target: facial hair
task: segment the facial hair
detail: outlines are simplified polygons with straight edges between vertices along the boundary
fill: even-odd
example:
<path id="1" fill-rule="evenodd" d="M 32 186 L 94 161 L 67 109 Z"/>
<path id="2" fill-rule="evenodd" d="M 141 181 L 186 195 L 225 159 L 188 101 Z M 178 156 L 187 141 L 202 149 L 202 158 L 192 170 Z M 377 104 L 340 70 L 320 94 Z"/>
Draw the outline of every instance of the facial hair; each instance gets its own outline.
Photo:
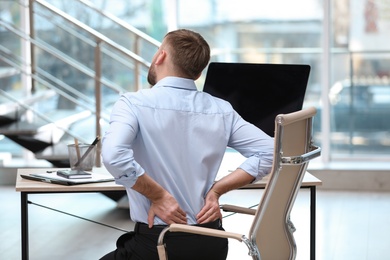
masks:
<path id="1" fill-rule="evenodd" d="M 156 76 L 154 64 L 152 63 L 149 69 L 147 77 L 148 83 L 152 86 L 153 86 L 157 83 L 156 80 Z"/>

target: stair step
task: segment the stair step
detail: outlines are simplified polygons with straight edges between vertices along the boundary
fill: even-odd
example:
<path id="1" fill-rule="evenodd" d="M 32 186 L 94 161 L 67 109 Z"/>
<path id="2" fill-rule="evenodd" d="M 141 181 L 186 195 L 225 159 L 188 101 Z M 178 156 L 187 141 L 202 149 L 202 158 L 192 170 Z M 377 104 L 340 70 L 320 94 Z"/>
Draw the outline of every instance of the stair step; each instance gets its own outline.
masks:
<path id="1" fill-rule="evenodd" d="M 52 119 L 55 123 L 50 123 L 36 116 L 31 122 L 26 120 L 12 122 L 4 125 L 0 125 L 0 133 L 7 136 L 30 135 L 35 135 L 41 132 L 45 132 L 48 130 L 55 129 L 56 125 L 65 128 L 63 129 L 68 129 L 70 126 L 78 121 L 85 119 L 91 116 L 91 112 L 89 111 L 76 112 L 72 110 L 56 110 L 46 115 L 47 117 Z"/>
<path id="2" fill-rule="evenodd" d="M 39 91 L 31 96 L 25 97 L 22 91 L 12 91 L 4 92 L 2 89 L 0 92 L 0 115 L 14 119 L 18 119 L 14 117 L 22 116 L 26 110 L 21 104 L 27 106 L 31 106 L 37 102 L 41 102 L 50 98 L 54 97 L 57 93 L 53 90 L 45 90 Z"/>
<path id="3" fill-rule="evenodd" d="M 44 149 L 35 153 L 34 154 L 36 159 L 41 160 L 45 160 L 49 162 L 55 166 L 56 167 L 62 168 L 66 167 L 70 167 L 67 144 L 71 142 L 61 142 L 47 147 Z"/>
<path id="4" fill-rule="evenodd" d="M 16 122 L 2 126 L 0 128 L 0 134 L 2 134 L 8 136 L 31 135 L 34 135 L 38 133 L 38 129 L 44 124 L 31 123 L 26 121 L 16 121 Z"/>
<path id="5" fill-rule="evenodd" d="M 4 116 L 0 115 L 0 127 L 6 125 L 10 124 L 16 121 L 17 120 L 6 116 Z"/>
<path id="6" fill-rule="evenodd" d="M 66 129 L 68 129 L 74 124 L 87 119 L 91 116 L 91 111 L 84 111 L 76 113 L 74 110 L 60 110 L 51 112 L 51 118 L 56 118 L 55 123 L 49 123 L 37 117 L 36 116 L 32 122 L 26 121 L 19 121 L 6 125 L 0 126 L 0 134 L 4 135 L 16 143 L 35 154 L 44 150 L 52 145 L 60 142 L 66 135 Z M 62 147 L 58 148 L 53 148 L 53 151 L 49 151 L 49 155 L 44 154 L 46 160 L 59 167 L 68 167 L 69 163 L 67 155 L 67 147 Z M 62 149 L 63 151 L 59 157 L 55 156 Z"/>
<path id="7" fill-rule="evenodd" d="M 46 148 L 42 151 L 35 153 L 35 158 L 40 159 L 42 159 L 50 161 L 55 161 L 68 160 L 68 151 L 67 144 L 69 143 L 61 142 L 50 146 Z"/>

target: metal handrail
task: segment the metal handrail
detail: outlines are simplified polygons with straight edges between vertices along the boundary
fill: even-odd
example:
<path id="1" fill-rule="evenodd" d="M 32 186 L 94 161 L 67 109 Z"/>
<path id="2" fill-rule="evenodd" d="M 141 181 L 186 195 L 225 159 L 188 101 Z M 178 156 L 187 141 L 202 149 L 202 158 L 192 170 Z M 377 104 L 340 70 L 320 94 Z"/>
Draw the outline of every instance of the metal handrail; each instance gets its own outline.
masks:
<path id="1" fill-rule="evenodd" d="M 3 61 L 17 70 L 18 72 L 23 74 L 29 76 L 44 86 L 49 88 L 51 89 L 55 89 L 56 93 L 61 95 L 81 107 L 89 111 L 94 114 L 96 114 L 96 111 L 92 109 L 84 102 L 80 102 L 76 99 L 65 92 L 57 88 L 37 75 L 36 74 L 32 74 L 23 69 L 19 65 L 7 58 L 3 56 L 2 59 Z M 101 118 L 108 122 L 110 116 L 106 115 L 101 115 Z M 49 120 L 45 120 L 50 123 L 54 123 L 54 121 L 53 120 Z M 4 50 L 0 45 L 0 51 L 4 51 Z M 12 55 L 13 54 L 7 53 L 8 55 Z"/>
<path id="2" fill-rule="evenodd" d="M 77 134 L 70 131 L 66 128 L 63 127 L 59 124 L 58 124 L 49 118 L 44 114 L 36 110 L 31 106 L 27 105 L 23 102 L 20 101 L 16 98 L 4 91 L 5 90 L 0 89 L 0 94 L 6 97 L 16 103 L 21 107 L 22 107 L 27 110 L 31 111 L 36 115 L 45 121 L 46 121 L 53 124 L 59 129 L 85 143 L 87 143 L 89 142 L 82 137 L 77 135 Z"/>
<path id="3" fill-rule="evenodd" d="M 51 21 L 51 23 L 65 31 L 76 38 L 80 39 L 82 41 L 90 46 L 95 46 L 96 42 L 86 37 L 78 31 L 68 26 L 64 25 L 64 23 L 59 22 L 55 19 L 55 16 L 50 16 L 47 14 L 38 10 L 34 10 L 35 13 L 42 17 L 45 17 L 46 19 Z M 132 67 L 137 67 L 137 63 L 136 61 L 136 65 L 132 64 L 131 64 L 121 56 L 114 53 L 114 52 L 106 50 L 107 49 L 103 48 L 100 50 L 106 55 L 121 63 L 127 67 L 131 68 Z"/>
<path id="4" fill-rule="evenodd" d="M 101 74 L 101 55 L 102 53 L 129 67 L 134 66 L 136 72 L 135 77 L 137 79 L 141 72 L 140 66 L 148 69 L 150 64 L 136 54 L 117 44 L 103 35 L 85 25 L 54 7 L 44 1 L 36 0 L 30 0 L 29 4 L 31 16 L 33 13 L 33 6 L 34 2 L 42 6 L 49 11 L 76 26 L 80 29 L 89 33 L 94 38 L 91 40 L 69 27 L 53 23 L 77 38 L 85 42 L 95 48 L 95 72 L 63 53 L 55 49 L 44 42 L 34 38 L 34 32 L 31 37 L 11 24 L 0 20 L 2 26 L 22 39 L 43 50 L 94 79 L 96 90 L 100 90 L 100 85 L 104 85 L 119 93 L 126 91 L 113 82 L 103 78 Z M 15 68 L 21 73 L 28 76 L 33 80 L 55 91 L 62 96 L 93 113 L 96 115 L 96 132 L 100 134 L 100 118 L 107 120 L 107 115 L 101 115 L 100 92 L 95 91 L 97 94 L 95 98 L 96 102 L 90 99 L 86 102 L 81 102 L 56 87 L 44 79 L 45 78 L 65 89 L 73 88 L 65 83 L 58 82 L 60 81 L 36 67 L 31 73 L 21 67 L 18 63 L 4 57 L 3 61 L 7 60 L 7 63 Z M 134 30 L 129 30 L 136 34 L 137 39 L 146 37 L 146 41 L 154 46 L 158 47 L 159 43 Z M 51 123 L 55 123 L 49 118 L 30 107 L 26 107 L 38 116 Z M 99 12 L 110 18 L 118 23 L 120 19 L 114 19 L 105 12 Z M 78 137 L 65 129 L 59 128 L 74 137 Z M 140 88 L 140 81 L 135 81 L 136 89 Z M 94 111 L 88 104 L 96 105 Z M 42 12 L 36 12 L 37 15 L 44 16 Z M 12 55 L 13 59 L 19 60 L 16 55 Z M 16 101 L 9 95 L 5 95 L 10 99 Z M 84 99 L 82 94 L 77 97 Z M 101 48 L 104 43 L 107 47 Z M 26 64 L 23 60 L 20 64 Z M 90 3 L 84 2 L 91 7 Z M 130 26 L 123 26 L 128 29 Z M 122 26 L 126 24 L 120 22 Z M 83 140 L 79 136 L 78 139 Z M 98 9 L 92 8 L 96 11 Z"/>
<path id="5" fill-rule="evenodd" d="M 96 135 L 100 136 L 101 134 L 100 118 L 101 102 L 101 84 L 104 84 L 102 79 L 101 66 L 101 55 L 103 51 L 102 45 L 103 43 L 121 54 L 129 58 L 135 62 L 135 80 L 136 78 L 135 85 L 137 90 L 141 88 L 141 84 L 139 76 L 141 74 L 141 70 L 140 65 L 147 69 L 150 67 L 150 63 L 141 57 L 118 44 L 102 34 L 91 28 L 57 8 L 42 0 L 30 0 L 30 16 L 31 26 L 34 26 L 33 19 L 34 8 L 33 4 L 36 3 L 42 6 L 51 12 L 62 18 L 73 25 L 77 27 L 83 31 L 88 33 L 94 37 L 95 41 L 95 72 L 94 76 L 95 86 L 95 93 L 96 129 Z M 100 159 L 97 163 L 97 165 L 100 165 Z M 109 16 L 106 12 L 104 16 Z M 34 61 L 32 58 L 33 66 L 34 68 Z M 118 22 L 120 19 L 114 19 Z M 32 32 L 34 32 L 34 28 L 32 27 Z M 51 53 L 52 55 L 56 55 L 56 53 Z M 83 3 L 88 4 L 87 1 Z M 98 147 L 98 151 L 101 149 Z"/>
<path id="6" fill-rule="evenodd" d="M 53 48 L 49 45 L 42 41 L 33 39 L 16 28 L 9 24 L 5 22 L 0 18 L 0 24 L 9 31 L 15 34 L 19 37 L 31 43 L 35 46 L 49 53 L 67 64 L 80 71 L 91 78 L 95 78 L 95 74 L 93 71 L 82 64 L 63 53 Z M 100 83 L 114 90 L 119 93 L 123 92 L 125 90 L 120 86 L 115 84 L 115 83 L 101 77 Z"/>
<path id="7" fill-rule="evenodd" d="M 52 84 L 53 83 L 65 89 L 71 90 L 71 86 L 61 82 L 50 74 L 35 67 L 34 53 L 34 49 L 31 50 L 31 65 L 32 71 L 24 70 L 18 62 L 14 62 L 10 59 L 6 62 L 23 74 L 31 78 L 33 84 L 37 82 L 49 88 L 54 90 L 60 95 L 95 114 L 96 120 L 96 134 L 101 135 L 100 118 L 107 120 L 107 115 L 101 113 L 101 84 L 119 93 L 126 91 L 121 87 L 107 79 L 103 78 L 101 70 L 101 58 L 102 54 L 106 55 L 128 67 L 134 69 L 135 86 L 136 90 L 140 89 L 142 85 L 140 75 L 148 70 L 150 63 L 138 55 L 139 45 L 142 39 L 145 43 L 158 48 L 160 43 L 152 38 L 122 21 L 116 17 L 106 12 L 95 7 L 91 2 L 83 0 L 76 0 L 114 22 L 124 28 L 135 36 L 135 53 L 118 44 L 102 34 L 86 25 L 43 0 L 29 0 L 28 6 L 21 2 L 19 4 L 24 7 L 29 9 L 30 18 L 30 29 L 31 37 L 11 24 L 0 20 L 0 24 L 20 38 L 34 46 L 41 49 L 91 78 L 95 80 L 95 101 L 81 95 L 77 95 L 87 102 L 81 103 L 66 92 L 63 91 Z M 62 23 L 60 25 L 57 19 L 49 19 L 54 25 L 59 27 L 66 31 L 71 35 L 95 48 L 95 68 L 91 69 L 62 52 L 54 48 L 45 42 L 35 38 L 34 21 L 34 13 L 43 17 L 51 17 L 49 14 L 51 13 L 67 22 L 92 36 L 92 39 L 86 37 L 81 33 Z M 38 11 L 42 8 L 34 8 L 37 4 L 45 10 L 49 10 L 49 13 Z M 20 62 L 26 66 L 30 66 L 25 61 Z M 95 110 L 91 109 L 90 105 L 95 105 Z M 66 132 L 74 137 L 74 133 Z M 69 92 L 79 92 L 76 89 Z M 46 116 L 44 120 L 50 120 Z M 97 166 L 101 163 L 97 161 Z M 37 110 L 35 114 L 39 115 Z M 14 54 L 12 59 L 15 59 Z"/>
<path id="8" fill-rule="evenodd" d="M 94 36 L 97 42 L 103 42 L 114 49 L 120 52 L 124 55 L 132 59 L 142 65 L 146 68 L 150 68 L 150 62 L 146 61 L 141 57 L 118 44 L 102 34 L 91 28 L 74 18 L 57 8 L 42 0 L 34 0 L 34 2 L 39 4 L 74 25 Z"/>
<path id="9" fill-rule="evenodd" d="M 79 2 L 90 8 L 109 19 L 118 25 L 119 25 L 129 31 L 135 35 L 136 35 L 137 39 L 142 39 L 153 45 L 158 48 L 159 47 L 161 43 L 148 35 L 137 29 L 131 26 L 115 16 L 103 10 L 96 8 L 90 1 L 84 0 L 76 0 Z"/>
<path id="10" fill-rule="evenodd" d="M 95 11 L 101 15 L 107 18 L 116 24 L 120 26 L 135 35 L 135 44 L 134 49 L 136 50 L 135 53 L 139 52 L 140 41 L 143 40 L 157 48 L 161 45 L 161 43 L 148 35 L 126 23 L 117 17 L 105 11 L 100 9 L 93 5 L 90 1 L 84 0 L 75 0 L 83 4 L 89 8 Z M 135 74 L 138 75 L 141 73 L 141 69 L 138 62 L 135 65 Z M 141 83 L 136 82 L 139 84 Z"/>

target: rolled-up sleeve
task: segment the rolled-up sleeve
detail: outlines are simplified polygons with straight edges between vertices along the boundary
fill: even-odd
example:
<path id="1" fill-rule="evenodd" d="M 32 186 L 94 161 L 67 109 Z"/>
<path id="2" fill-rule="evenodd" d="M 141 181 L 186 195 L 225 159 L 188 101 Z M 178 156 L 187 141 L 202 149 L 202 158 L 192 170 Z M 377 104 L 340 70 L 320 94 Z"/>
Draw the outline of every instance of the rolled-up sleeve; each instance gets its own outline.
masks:
<path id="1" fill-rule="evenodd" d="M 256 153 L 243 162 L 239 167 L 250 174 L 255 178 L 254 182 L 258 181 L 259 180 L 269 174 L 272 168 L 272 161 L 273 156 L 268 153 Z"/>
<path id="2" fill-rule="evenodd" d="M 243 156 L 247 158 L 239 167 L 254 177 L 256 181 L 269 174 L 272 168 L 274 148 L 274 139 L 255 126 L 247 122 L 237 115 L 237 119 L 233 128 L 232 134 L 229 142 L 229 146 L 240 152 Z"/>
<path id="3" fill-rule="evenodd" d="M 129 188 L 133 186 L 139 177 L 146 171 L 135 161 L 132 146 L 132 144 L 137 135 L 138 129 L 138 122 L 130 103 L 123 95 L 113 108 L 111 115 L 109 127 L 102 140 L 102 157 L 103 163 L 107 170 L 114 176 L 116 183 Z"/>

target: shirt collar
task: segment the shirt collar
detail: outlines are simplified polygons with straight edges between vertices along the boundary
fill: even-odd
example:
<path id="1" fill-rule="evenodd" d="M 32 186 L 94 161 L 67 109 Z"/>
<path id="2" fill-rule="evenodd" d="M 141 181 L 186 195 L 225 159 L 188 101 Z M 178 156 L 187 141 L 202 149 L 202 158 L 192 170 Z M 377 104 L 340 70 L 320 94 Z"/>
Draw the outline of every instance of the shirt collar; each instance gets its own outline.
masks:
<path id="1" fill-rule="evenodd" d="M 170 77 L 166 77 L 157 82 L 155 86 L 153 86 L 153 88 L 162 87 L 169 87 L 173 88 L 191 90 L 196 91 L 197 89 L 195 83 L 192 79 L 189 79 L 177 77 L 168 76 Z"/>

